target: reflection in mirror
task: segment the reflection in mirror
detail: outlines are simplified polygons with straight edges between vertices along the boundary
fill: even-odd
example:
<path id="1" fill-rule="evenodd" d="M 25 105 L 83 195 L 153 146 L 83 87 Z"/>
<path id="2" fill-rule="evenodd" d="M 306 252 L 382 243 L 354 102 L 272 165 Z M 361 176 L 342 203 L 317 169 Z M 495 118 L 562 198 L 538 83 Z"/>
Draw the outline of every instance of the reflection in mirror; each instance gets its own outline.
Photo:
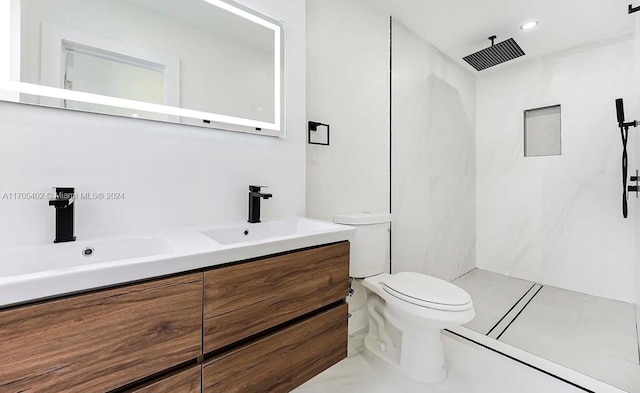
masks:
<path id="1" fill-rule="evenodd" d="M 283 135 L 282 74 L 282 24 L 234 2 L 217 0 L 67 0 L 12 0 L 12 4 L 19 6 L 19 19 L 12 18 L 13 46 L 19 41 L 19 62 L 14 62 L 13 79 L 21 82 L 81 93 L 88 93 L 152 104 L 147 111 L 111 102 L 107 105 L 92 100 L 72 99 L 63 93 L 35 95 L 31 90 L 22 90 L 21 102 L 87 111 L 176 122 L 274 135 Z M 157 109 L 165 106 L 187 109 L 183 112 Z"/>
<path id="2" fill-rule="evenodd" d="M 74 90 L 159 104 L 165 104 L 164 77 L 163 72 L 91 54 L 79 53 L 67 50 L 64 62 L 64 89 Z M 110 112 L 114 114 L 127 115 L 139 118 L 139 114 L 123 108 L 110 108 L 89 103 L 64 100 L 64 108 L 75 109 L 93 112 Z M 151 113 L 145 117 L 161 120 L 165 119 L 164 115 Z"/>

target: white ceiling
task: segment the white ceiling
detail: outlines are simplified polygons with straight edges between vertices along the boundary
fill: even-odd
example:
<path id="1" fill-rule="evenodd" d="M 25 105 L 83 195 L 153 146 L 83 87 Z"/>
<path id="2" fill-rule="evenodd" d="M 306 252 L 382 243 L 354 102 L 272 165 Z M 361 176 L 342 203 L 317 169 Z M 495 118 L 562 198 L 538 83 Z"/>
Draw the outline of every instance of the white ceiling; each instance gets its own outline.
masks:
<path id="1" fill-rule="evenodd" d="M 488 37 L 494 34 L 498 36 L 497 42 L 513 37 L 528 55 L 520 60 L 511 61 L 509 64 L 588 44 L 630 31 L 635 27 L 635 18 L 627 13 L 627 6 L 633 1 L 635 6 L 640 5 L 640 0 L 439 0 L 363 0 L 388 13 L 471 71 L 477 72 L 462 60 L 463 57 L 489 46 Z M 539 20 L 539 26 L 529 31 L 523 31 L 519 28 L 523 23 L 532 20 Z"/>

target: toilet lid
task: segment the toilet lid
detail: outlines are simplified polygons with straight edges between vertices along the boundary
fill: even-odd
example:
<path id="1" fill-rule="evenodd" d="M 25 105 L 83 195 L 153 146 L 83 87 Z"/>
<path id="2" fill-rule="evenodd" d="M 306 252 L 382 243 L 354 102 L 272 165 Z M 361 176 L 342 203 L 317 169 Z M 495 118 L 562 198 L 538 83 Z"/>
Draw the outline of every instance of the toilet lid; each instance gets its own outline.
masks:
<path id="1" fill-rule="evenodd" d="M 425 307 L 446 310 L 450 310 L 467 309 L 472 300 L 470 295 L 466 291 L 459 287 L 446 281 L 433 277 L 422 274 L 410 272 L 404 272 L 388 276 L 382 284 L 386 292 L 394 296 L 413 304 Z"/>

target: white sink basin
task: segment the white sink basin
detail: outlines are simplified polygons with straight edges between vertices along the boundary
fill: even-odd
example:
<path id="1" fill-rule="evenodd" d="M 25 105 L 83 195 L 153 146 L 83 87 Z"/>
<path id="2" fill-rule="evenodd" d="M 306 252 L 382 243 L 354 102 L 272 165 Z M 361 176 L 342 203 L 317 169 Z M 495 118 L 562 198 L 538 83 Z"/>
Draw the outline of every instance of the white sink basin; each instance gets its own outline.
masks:
<path id="1" fill-rule="evenodd" d="M 158 233 L 153 237 L 133 237 L 117 239 L 98 239 L 17 249 L 0 249 L 0 309 L 7 306 L 57 296 L 191 271 L 280 253 L 349 240 L 355 232 L 355 228 L 304 218 L 291 218 L 282 220 L 256 224 L 234 223 L 210 227 L 208 231 L 186 228 L 177 228 Z M 87 249 L 91 249 L 91 256 L 85 256 Z"/>
<path id="2" fill-rule="evenodd" d="M 285 220 L 233 226 L 215 229 L 201 232 L 202 234 L 223 245 L 230 245 L 242 243 L 252 243 L 301 237 L 339 229 L 341 226 L 330 223 L 304 218 L 295 218 Z"/>
<path id="3" fill-rule="evenodd" d="M 73 242 L 18 249 L 11 249 L 0 251 L 0 278 L 18 276 L 35 273 L 65 269 L 107 262 L 113 262 L 157 255 L 171 252 L 169 245 L 160 238 L 152 237 L 140 237 L 138 238 L 127 238 L 115 240 L 101 240 L 93 242 Z"/>

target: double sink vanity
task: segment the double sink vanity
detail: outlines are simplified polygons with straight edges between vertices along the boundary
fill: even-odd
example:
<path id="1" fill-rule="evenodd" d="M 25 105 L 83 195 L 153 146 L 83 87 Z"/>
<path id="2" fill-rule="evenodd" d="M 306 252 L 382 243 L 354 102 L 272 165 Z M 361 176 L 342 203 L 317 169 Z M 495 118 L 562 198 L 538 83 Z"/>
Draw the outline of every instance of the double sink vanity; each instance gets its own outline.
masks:
<path id="1" fill-rule="evenodd" d="M 346 357 L 348 312 L 345 300 L 349 284 L 349 240 L 355 229 L 305 218 L 295 218 L 273 222 L 232 225 L 204 230 L 179 230 L 152 237 L 82 241 L 0 252 L 0 331 L 3 365 L 0 369 L 0 392 L 138 392 L 142 393 L 249 392 L 288 392 Z"/>

